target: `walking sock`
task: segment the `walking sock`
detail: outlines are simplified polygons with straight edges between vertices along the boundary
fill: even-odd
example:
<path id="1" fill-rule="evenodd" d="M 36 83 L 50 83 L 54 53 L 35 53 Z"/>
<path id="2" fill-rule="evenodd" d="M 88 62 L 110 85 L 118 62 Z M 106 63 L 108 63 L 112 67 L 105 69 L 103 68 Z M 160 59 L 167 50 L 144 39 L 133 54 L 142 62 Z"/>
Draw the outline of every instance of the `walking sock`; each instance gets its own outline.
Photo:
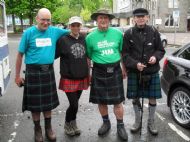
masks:
<path id="1" fill-rule="evenodd" d="M 123 122 L 123 119 L 117 119 L 117 126 L 125 124 Z"/>
<path id="2" fill-rule="evenodd" d="M 102 115 L 103 122 L 105 122 L 109 121 L 109 116 L 108 115 L 104 115 L 103 117 Z"/>
<path id="3" fill-rule="evenodd" d="M 149 102 L 149 118 L 150 120 L 154 120 L 155 113 L 156 109 L 156 104 L 150 104 Z"/>
<path id="4" fill-rule="evenodd" d="M 47 128 L 51 127 L 51 117 L 49 118 L 45 118 L 45 128 Z"/>
<path id="5" fill-rule="evenodd" d="M 41 127 L 40 124 L 40 120 L 36 120 L 38 121 L 33 121 L 35 126 L 35 128 L 40 128 Z"/>

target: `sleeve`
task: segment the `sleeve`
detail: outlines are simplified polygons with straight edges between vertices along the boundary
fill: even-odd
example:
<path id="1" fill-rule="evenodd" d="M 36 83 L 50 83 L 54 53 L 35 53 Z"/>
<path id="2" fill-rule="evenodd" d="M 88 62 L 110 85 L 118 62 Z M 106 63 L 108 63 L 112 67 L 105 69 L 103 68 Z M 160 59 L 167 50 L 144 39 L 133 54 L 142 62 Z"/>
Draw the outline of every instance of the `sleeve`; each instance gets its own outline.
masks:
<path id="1" fill-rule="evenodd" d="M 24 32 L 21 38 L 20 43 L 18 49 L 19 52 L 24 54 L 27 48 L 28 44 L 28 37 L 27 39 L 28 32 L 26 32 L 28 31 Z"/>
<path id="2" fill-rule="evenodd" d="M 133 58 L 130 54 L 132 49 L 130 45 L 130 31 L 127 31 L 124 35 L 123 39 L 123 43 L 122 54 L 123 62 L 126 68 L 136 69 L 137 67 L 137 65 L 138 61 Z"/>
<path id="3" fill-rule="evenodd" d="M 90 39 L 88 35 L 85 39 L 86 48 L 86 52 L 89 59 L 90 58 L 91 60 L 91 56 L 92 52 L 91 50 L 92 48 L 90 43 Z"/>
<path id="4" fill-rule="evenodd" d="M 162 59 L 165 54 L 165 50 L 161 42 L 160 34 L 156 29 L 155 34 L 155 42 L 156 50 L 153 55 L 154 56 L 156 57 L 158 63 L 161 59 Z"/>
<path id="5" fill-rule="evenodd" d="M 56 36 L 57 34 L 57 39 L 58 39 L 62 36 L 68 35 L 70 32 L 70 30 L 65 29 L 55 28 L 57 29 Z"/>

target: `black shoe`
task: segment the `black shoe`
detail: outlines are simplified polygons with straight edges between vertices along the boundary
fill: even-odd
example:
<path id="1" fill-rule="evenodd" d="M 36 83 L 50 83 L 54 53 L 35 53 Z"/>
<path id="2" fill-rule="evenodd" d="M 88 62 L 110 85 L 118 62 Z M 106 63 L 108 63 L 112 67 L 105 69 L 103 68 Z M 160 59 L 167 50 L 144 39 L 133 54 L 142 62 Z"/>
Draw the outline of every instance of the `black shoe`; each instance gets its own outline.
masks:
<path id="1" fill-rule="evenodd" d="M 120 124 L 118 125 L 117 126 L 117 131 L 118 135 L 120 138 L 121 139 L 124 141 L 128 141 L 128 136 L 124 126 L 124 124 Z"/>
<path id="2" fill-rule="evenodd" d="M 111 124 L 110 121 L 105 121 L 107 122 L 103 122 L 102 126 L 100 127 L 98 131 L 98 135 L 103 135 L 107 133 L 110 129 L 111 128 Z"/>

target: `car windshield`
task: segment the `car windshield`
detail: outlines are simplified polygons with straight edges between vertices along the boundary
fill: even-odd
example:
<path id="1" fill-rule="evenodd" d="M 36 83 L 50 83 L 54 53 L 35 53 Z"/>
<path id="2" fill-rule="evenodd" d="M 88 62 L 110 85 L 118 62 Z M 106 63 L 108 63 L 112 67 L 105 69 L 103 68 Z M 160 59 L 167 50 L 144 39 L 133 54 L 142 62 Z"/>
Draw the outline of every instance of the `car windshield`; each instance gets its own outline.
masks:
<path id="1" fill-rule="evenodd" d="M 176 56 L 188 47 L 190 46 L 190 43 L 189 43 L 185 45 L 178 49 L 179 50 L 174 51 L 172 55 Z"/>

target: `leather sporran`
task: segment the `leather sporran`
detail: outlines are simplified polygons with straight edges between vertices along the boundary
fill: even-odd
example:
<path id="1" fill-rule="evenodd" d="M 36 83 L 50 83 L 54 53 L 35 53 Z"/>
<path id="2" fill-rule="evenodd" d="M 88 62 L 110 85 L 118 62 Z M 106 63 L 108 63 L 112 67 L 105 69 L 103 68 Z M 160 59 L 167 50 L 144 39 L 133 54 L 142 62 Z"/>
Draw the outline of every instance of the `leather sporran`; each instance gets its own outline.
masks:
<path id="1" fill-rule="evenodd" d="M 151 79 L 151 75 L 142 75 L 140 76 L 139 74 L 139 85 L 146 88 L 149 87 Z"/>

